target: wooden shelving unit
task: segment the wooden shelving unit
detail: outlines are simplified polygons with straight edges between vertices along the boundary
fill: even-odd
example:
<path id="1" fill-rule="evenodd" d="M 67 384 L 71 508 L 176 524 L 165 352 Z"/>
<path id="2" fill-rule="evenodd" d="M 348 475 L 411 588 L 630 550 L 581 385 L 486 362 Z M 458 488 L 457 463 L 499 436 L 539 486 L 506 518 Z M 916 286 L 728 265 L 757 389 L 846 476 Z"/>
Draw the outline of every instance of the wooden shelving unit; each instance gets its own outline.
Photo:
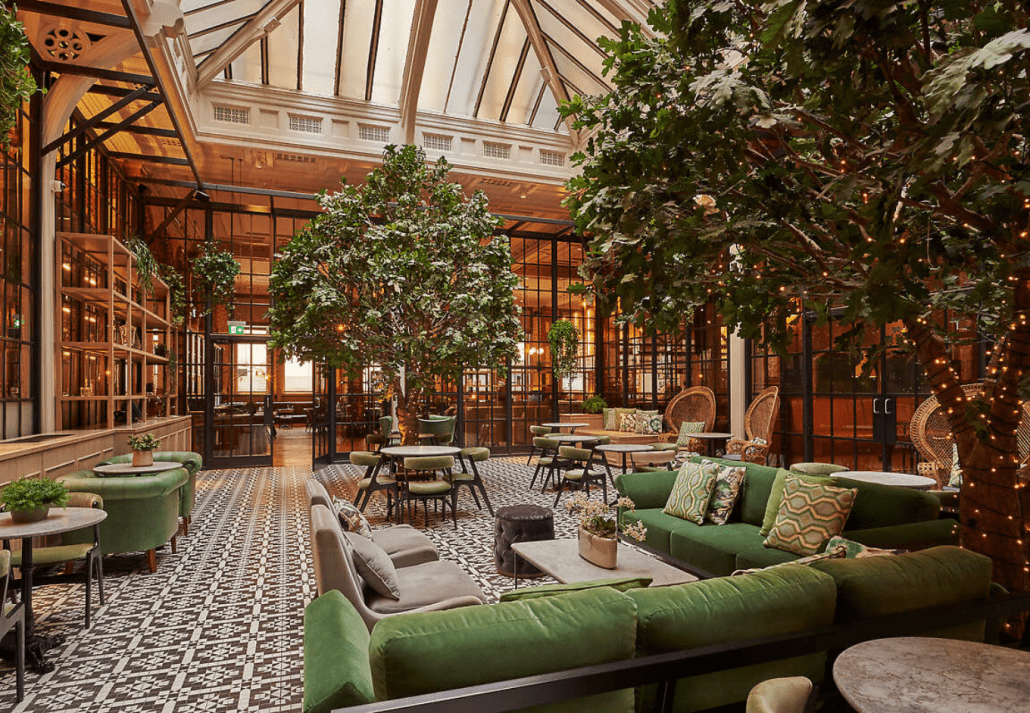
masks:
<path id="1" fill-rule="evenodd" d="M 155 276 L 152 293 L 146 295 L 139 284 L 134 255 L 113 236 L 59 233 L 58 293 L 56 321 L 60 326 L 57 361 L 59 365 L 57 406 L 63 428 L 110 428 L 137 424 L 160 417 L 176 415 L 175 334 L 169 322 L 170 302 L 168 286 Z"/>

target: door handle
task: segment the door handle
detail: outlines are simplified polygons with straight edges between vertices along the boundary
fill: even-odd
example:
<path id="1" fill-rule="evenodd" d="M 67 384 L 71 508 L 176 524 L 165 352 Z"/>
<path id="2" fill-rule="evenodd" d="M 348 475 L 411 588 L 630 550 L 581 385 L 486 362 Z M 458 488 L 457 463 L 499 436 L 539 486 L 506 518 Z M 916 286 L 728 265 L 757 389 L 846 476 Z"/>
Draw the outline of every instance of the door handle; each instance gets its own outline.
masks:
<path id="1" fill-rule="evenodd" d="M 874 398 L 873 401 L 873 414 L 875 415 L 879 415 L 882 413 L 881 412 L 877 410 L 877 406 L 879 401 L 880 401 L 880 398 Z"/>
<path id="2" fill-rule="evenodd" d="M 884 414 L 888 415 L 894 413 L 889 407 L 895 399 L 889 398 L 884 398 Z"/>

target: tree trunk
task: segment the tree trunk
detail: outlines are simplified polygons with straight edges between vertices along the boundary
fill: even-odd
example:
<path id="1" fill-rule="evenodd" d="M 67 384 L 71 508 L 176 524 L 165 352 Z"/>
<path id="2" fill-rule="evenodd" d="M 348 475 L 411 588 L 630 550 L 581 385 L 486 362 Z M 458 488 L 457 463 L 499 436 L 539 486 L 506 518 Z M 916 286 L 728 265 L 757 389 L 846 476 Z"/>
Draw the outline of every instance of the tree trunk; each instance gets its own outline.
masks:
<path id="1" fill-rule="evenodd" d="M 396 389 L 398 427 L 402 435 L 402 444 L 407 446 L 412 445 L 419 445 L 419 436 L 420 429 L 418 420 L 419 414 L 419 407 L 422 401 L 422 392 L 413 390 L 410 386 L 405 390 Z"/>
<path id="2" fill-rule="evenodd" d="M 1030 373 L 1030 330 L 1025 317 L 1030 307 L 1030 272 L 1022 270 L 1013 300 L 1014 320 L 1004 338 L 996 344 L 980 399 L 968 403 L 951 367 L 948 346 L 922 323 L 910 323 L 908 327 L 930 384 L 950 423 L 957 447 L 963 475 L 960 503 L 961 543 L 963 547 L 990 557 L 993 563 L 992 579 L 1010 591 L 1030 591 L 1030 536 L 1030 495 L 1026 488 L 1030 475 L 1030 468 L 1021 468 L 1017 434 L 1023 410 L 1018 388 L 1024 374 Z M 1017 638 L 1023 635 L 1022 619 L 1006 623 L 1006 630 Z"/>

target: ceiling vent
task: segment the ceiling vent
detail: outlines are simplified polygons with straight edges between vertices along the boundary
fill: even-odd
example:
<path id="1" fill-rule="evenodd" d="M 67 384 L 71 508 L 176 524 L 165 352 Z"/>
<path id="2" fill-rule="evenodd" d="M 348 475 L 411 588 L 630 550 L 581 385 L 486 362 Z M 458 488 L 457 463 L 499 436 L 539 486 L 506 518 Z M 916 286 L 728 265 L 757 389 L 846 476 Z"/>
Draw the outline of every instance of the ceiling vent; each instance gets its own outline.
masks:
<path id="1" fill-rule="evenodd" d="M 565 153 L 541 149 L 539 155 L 539 162 L 543 165 L 561 167 L 565 165 Z"/>
<path id="2" fill-rule="evenodd" d="M 452 142 L 453 140 L 451 136 L 423 133 L 423 145 L 425 149 L 444 152 L 448 152 L 452 151 Z"/>
<path id="3" fill-rule="evenodd" d="M 291 131 L 310 134 L 322 134 L 322 118 L 292 114 L 288 114 L 289 121 L 288 126 Z"/>
<path id="4" fill-rule="evenodd" d="M 55 25 L 48 28 L 41 37 L 44 50 L 49 57 L 59 62 L 72 62 L 76 60 L 91 47 L 91 41 L 87 33 L 83 32 L 60 25 Z"/>
<path id="5" fill-rule="evenodd" d="M 485 141 L 483 143 L 483 154 L 485 157 L 506 160 L 510 160 L 511 152 L 511 145 Z"/>
<path id="6" fill-rule="evenodd" d="M 314 164 L 318 161 L 316 157 L 299 154 L 286 153 L 282 152 L 276 152 L 274 158 L 276 162 L 282 161 L 299 164 Z"/>
<path id="7" fill-rule="evenodd" d="M 361 140 L 385 144 L 389 142 L 390 138 L 390 131 L 388 127 L 359 124 L 359 128 L 358 135 Z"/>
<path id="8" fill-rule="evenodd" d="M 215 121 L 239 125 L 250 125 L 250 109 L 246 107 L 236 107 L 217 104 L 213 106 L 213 117 Z"/>

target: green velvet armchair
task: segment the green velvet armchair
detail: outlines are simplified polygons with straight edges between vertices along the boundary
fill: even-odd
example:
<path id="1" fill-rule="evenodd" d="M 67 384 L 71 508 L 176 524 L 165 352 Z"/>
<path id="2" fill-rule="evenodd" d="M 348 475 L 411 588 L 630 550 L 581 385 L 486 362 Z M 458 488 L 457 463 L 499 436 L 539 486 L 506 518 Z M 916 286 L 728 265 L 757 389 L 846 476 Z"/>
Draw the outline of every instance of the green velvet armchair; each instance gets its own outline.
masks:
<path id="1" fill-rule="evenodd" d="M 160 462 L 181 462 L 188 473 L 189 477 L 188 481 L 180 491 L 180 497 L 179 516 L 182 520 L 182 534 L 188 537 L 192 511 L 195 503 L 195 492 L 196 478 L 203 465 L 202 456 L 195 452 L 161 451 L 154 451 L 153 456 L 154 460 Z M 132 459 L 132 453 L 112 457 L 96 465 L 130 463 Z"/>

